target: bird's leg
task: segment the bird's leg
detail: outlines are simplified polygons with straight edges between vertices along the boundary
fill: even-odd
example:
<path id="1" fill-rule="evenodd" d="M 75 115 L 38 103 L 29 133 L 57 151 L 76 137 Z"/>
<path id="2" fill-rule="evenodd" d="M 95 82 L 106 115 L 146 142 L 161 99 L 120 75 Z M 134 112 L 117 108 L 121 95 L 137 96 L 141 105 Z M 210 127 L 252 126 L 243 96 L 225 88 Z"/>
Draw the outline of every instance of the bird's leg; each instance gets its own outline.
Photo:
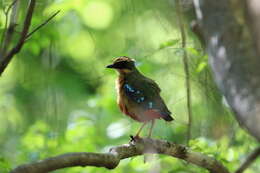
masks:
<path id="1" fill-rule="evenodd" d="M 150 138 L 152 133 L 153 128 L 155 123 L 155 120 L 152 120 L 151 125 L 151 127 L 149 131 L 148 138 Z"/>
<path id="2" fill-rule="evenodd" d="M 139 135 L 143 128 L 146 124 L 148 122 L 144 122 L 138 131 L 134 138 L 139 138 Z"/>

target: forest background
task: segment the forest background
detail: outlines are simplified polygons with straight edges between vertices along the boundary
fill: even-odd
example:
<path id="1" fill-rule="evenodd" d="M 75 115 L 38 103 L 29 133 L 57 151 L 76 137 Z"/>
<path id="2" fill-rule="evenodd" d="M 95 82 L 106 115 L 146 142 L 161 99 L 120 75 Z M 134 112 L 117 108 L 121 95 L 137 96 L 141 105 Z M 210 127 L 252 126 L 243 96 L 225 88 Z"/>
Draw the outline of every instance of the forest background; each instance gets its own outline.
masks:
<path id="1" fill-rule="evenodd" d="M 230 170 L 235 170 L 245 159 L 247 155 L 260 144 L 244 130 L 239 125 L 225 99 L 217 88 L 212 76 L 204 46 L 195 34 L 190 30 L 190 23 L 192 16 L 188 3 L 183 5 L 182 11 L 185 15 L 180 14 L 174 0 L 165 1 L 103 0 L 60 0 L 54 1 L 38 0 L 32 17 L 31 30 L 37 27 L 56 12 L 60 11 L 54 18 L 27 39 L 21 51 L 15 57 L 0 78 L 0 172 L 8 172 L 18 165 L 43 159 L 60 154 L 71 152 L 106 152 L 113 146 L 129 142 L 129 134 L 135 134 L 140 124 L 123 115 L 119 110 L 116 103 L 115 79 L 117 75 L 114 71 L 108 70 L 104 67 L 111 63 L 114 57 L 125 55 L 134 58 L 138 67 L 145 75 L 154 79 L 162 89 L 162 96 L 173 114 L 175 121 L 171 123 L 157 121 L 152 138 L 163 139 L 181 144 L 188 144 L 191 149 L 213 157 L 220 161 Z M 148 163 L 143 163 L 143 156 L 123 160 L 117 168 L 111 171 L 104 168 L 86 167 L 76 167 L 64 169 L 56 172 L 84 173 L 89 172 L 172 172 L 176 173 L 197 172 L 208 172 L 204 169 L 180 160 L 158 155 Z M 18 39 L 19 32 L 23 27 L 22 22 L 26 14 L 28 5 L 28 1 L 21 1 L 16 4 L 17 12 L 14 40 Z M 0 25 L 1 43 L 4 43 L 6 12 L 12 1 L 2 0 L 0 4 Z M 260 171 L 260 159 L 244 172 L 248 173 L 255 173 Z M 186 44 L 183 46 L 183 37 L 180 27 L 181 22 L 185 27 Z M 183 57 L 185 53 L 187 57 L 189 81 L 187 85 L 187 71 Z M 190 89 L 190 109 L 187 105 L 187 87 Z M 147 136 L 147 130 L 144 130 L 143 136 Z M 192 116 L 192 122 L 189 121 L 189 115 Z M 11 42 L 10 47 L 15 44 Z"/>

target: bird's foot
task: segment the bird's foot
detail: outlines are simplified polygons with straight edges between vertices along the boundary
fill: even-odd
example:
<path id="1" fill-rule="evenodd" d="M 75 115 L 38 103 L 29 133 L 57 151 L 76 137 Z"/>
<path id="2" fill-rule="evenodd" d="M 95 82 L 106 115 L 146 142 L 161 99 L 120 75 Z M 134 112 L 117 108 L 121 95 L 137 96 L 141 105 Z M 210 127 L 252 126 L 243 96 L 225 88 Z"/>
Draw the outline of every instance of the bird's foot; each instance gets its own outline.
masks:
<path id="1" fill-rule="evenodd" d="M 135 142 L 140 139 L 142 138 L 138 135 L 135 136 L 131 135 L 130 136 L 130 142 Z"/>

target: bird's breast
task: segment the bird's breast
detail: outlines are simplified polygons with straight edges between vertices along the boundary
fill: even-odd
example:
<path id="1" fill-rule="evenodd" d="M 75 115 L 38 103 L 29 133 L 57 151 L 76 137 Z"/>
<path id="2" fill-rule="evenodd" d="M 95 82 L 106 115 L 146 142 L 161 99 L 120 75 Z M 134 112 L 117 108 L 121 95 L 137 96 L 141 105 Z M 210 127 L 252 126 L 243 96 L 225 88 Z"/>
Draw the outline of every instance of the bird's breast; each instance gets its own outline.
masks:
<path id="1" fill-rule="evenodd" d="M 117 98 L 117 103 L 122 113 L 123 113 L 135 120 L 140 121 L 138 117 L 135 113 L 134 111 L 130 111 L 132 110 L 131 108 L 131 104 L 130 106 L 129 100 L 126 95 L 124 91 L 123 87 L 125 83 L 125 79 L 124 78 L 119 76 L 119 77 L 116 81 Z"/>
<path id="2" fill-rule="evenodd" d="M 122 87 L 124 83 L 124 78 L 122 77 L 118 77 L 118 79 L 116 81 L 117 98 L 117 104 L 118 104 L 121 111 L 125 114 L 127 114 L 126 100 L 123 98 L 125 97 L 124 94 Z"/>

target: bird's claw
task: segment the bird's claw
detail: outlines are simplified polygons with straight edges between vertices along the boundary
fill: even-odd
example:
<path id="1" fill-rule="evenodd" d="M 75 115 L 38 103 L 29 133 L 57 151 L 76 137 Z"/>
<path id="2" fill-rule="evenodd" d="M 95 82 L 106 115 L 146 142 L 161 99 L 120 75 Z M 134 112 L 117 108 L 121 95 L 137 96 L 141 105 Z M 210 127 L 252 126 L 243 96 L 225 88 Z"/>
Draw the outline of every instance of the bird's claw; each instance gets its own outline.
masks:
<path id="1" fill-rule="evenodd" d="M 131 138 L 130 142 L 135 142 L 140 139 L 142 138 L 138 135 L 135 136 L 131 135 L 130 136 L 130 140 Z"/>

